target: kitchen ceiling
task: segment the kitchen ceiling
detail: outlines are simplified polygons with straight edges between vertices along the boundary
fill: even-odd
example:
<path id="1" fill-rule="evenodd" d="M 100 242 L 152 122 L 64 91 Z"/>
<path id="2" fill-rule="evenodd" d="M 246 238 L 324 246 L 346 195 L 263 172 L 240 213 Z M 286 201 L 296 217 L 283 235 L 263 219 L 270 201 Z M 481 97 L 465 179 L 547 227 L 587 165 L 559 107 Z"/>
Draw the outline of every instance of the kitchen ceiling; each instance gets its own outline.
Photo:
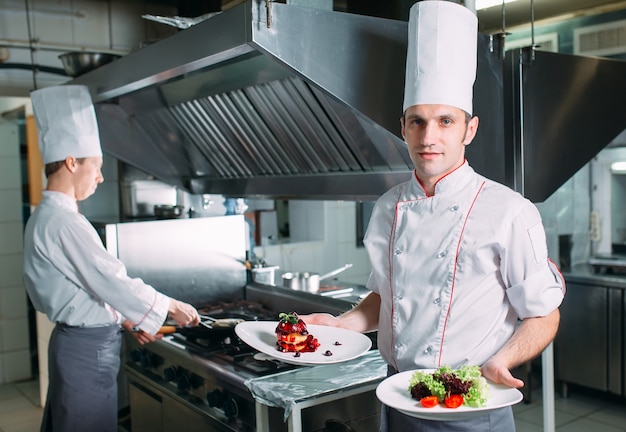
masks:
<path id="1" fill-rule="evenodd" d="M 557 18 L 561 16 L 582 15 L 590 13 L 626 8 L 626 1 L 604 0 L 517 0 L 506 4 L 505 11 L 505 28 L 509 28 L 529 24 L 534 17 L 534 21 Z M 417 0 L 387 0 L 383 3 L 378 0 L 333 0 L 333 9 L 340 11 L 346 11 L 387 18 L 407 20 L 409 9 Z M 219 0 L 207 0 L 200 2 L 193 0 L 154 0 L 177 8 L 181 16 L 199 15 L 219 9 Z M 502 29 L 502 7 L 500 5 L 478 11 L 480 31 L 484 33 L 493 33 Z M 221 0 L 221 6 L 223 10 L 230 9 L 246 0 Z M 289 3 L 301 5 L 307 5 L 307 0 L 278 0 L 277 3 Z M 460 3 L 469 3 L 469 1 L 457 0 L 448 0 Z M 317 0 L 318 5 L 325 0 Z"/>

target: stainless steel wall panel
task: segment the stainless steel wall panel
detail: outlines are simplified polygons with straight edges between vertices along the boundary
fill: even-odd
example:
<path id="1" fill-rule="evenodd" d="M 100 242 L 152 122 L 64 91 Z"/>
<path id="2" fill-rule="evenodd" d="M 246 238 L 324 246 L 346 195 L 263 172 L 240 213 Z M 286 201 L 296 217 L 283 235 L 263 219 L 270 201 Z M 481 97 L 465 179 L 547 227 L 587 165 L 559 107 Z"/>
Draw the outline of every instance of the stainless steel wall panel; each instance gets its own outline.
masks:
<path id="1" fill-rule="evenodd" d="M 132 277 L 139 277 L 165 294 L 196 305 L 201 305 L 216 301 L 228 300 L 241 298 L 247 279 L 246 269 L 244 264 L 246 245 L 246 223 L 242 215 L 231 216 L 120 223 L 115 225 L 116 233 L 117 256 L 125 264 L 128 274 Z"/>

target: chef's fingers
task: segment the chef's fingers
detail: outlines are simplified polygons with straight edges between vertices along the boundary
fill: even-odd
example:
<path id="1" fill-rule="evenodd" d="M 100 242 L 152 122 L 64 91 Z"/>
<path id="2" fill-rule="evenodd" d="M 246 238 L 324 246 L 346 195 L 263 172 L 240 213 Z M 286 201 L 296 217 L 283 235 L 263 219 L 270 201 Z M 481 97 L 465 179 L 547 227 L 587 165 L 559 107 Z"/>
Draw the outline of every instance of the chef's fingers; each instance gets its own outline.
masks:
<path id="1" fill-rule="evenodd" d="M 156 339 L 156 337 L 149 334 L 140 329 L 135 331 L 130 332 L 140 345 L 143 345 L 147 343 L 154 342 Z"/>
<path id="2" fill-rule="evenodd" d="M 521 380 L 513 376 L 507 366 L 499 362 L 495 359 L 491 358 L 481 366 L 481 374 L 487 379 L 492 382 L 514 388 L 520 388 L 524 386 L 524 382 Z"/>
<path id="3" fill-rule="evenodd" d="M 174 299 L 170 299 L 170 306 L 168 311 L 171 318 L 173 319 L 181 326 L 197 325 L 200 321 L 200 319 L 197 310 L 192 306 L 186 303 Z"/>
<path id="4" fill-rule="evenodd" d="M 323 325 L 328 326 L 333 326 L 338 327 L 339 323 L 337 317 L 327 313 L 312 313 L 314 314 L 302 315 L 298 316 L 307 324 Z"/>

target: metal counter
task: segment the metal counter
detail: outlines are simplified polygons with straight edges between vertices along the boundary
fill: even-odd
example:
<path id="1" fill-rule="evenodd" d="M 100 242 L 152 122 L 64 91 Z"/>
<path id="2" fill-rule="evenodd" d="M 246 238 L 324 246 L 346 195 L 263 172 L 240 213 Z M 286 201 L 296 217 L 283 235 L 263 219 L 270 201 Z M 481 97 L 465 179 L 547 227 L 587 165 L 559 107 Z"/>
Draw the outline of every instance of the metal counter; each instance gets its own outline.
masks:
<path id="1" fill-rule="evenodd" d="M 583 267 L 572 270 L 571 272 L 563 273 L 566 283 L 575 283 L 596 286 L 602 286 L 610 288 L 626 289 L 626 275 L 596 274 L 590 268 L 584 267 Z"/>

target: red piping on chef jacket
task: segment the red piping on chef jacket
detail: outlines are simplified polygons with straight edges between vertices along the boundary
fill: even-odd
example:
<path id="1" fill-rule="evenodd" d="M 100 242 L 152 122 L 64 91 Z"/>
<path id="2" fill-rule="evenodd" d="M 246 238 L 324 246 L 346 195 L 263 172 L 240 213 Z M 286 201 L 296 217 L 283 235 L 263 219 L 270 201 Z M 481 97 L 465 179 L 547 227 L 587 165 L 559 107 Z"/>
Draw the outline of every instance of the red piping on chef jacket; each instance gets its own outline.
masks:
<path id="1" fill-rule="evenodd" d="M 551 264 L 560 276 L 562 283 L 562 289 L 564 296 L 566 292 L 566 282 L 564 276 L 563 276 L 561 271 L 555 262 L 549 258 L 548 257 L 548 262 L 549 266 Z"/>
<path id="2" fill-rule="evenodd" d="M 474 206 L 481 191 L 485 184 L 484 180 L 479 188 L 471 205 L 465 217 L 462 230 L 458 242 L 456 250 L 451 290 L 448 309 L 444 322 L 444 323 L 438 361 L 438 367 L 441 367 L 442 352 L 444 344 L 445 334 L 453 298 L 456 279 L 456 274 L 458 262 L 458 258 L 464 231 L 471 212 Z"/>

